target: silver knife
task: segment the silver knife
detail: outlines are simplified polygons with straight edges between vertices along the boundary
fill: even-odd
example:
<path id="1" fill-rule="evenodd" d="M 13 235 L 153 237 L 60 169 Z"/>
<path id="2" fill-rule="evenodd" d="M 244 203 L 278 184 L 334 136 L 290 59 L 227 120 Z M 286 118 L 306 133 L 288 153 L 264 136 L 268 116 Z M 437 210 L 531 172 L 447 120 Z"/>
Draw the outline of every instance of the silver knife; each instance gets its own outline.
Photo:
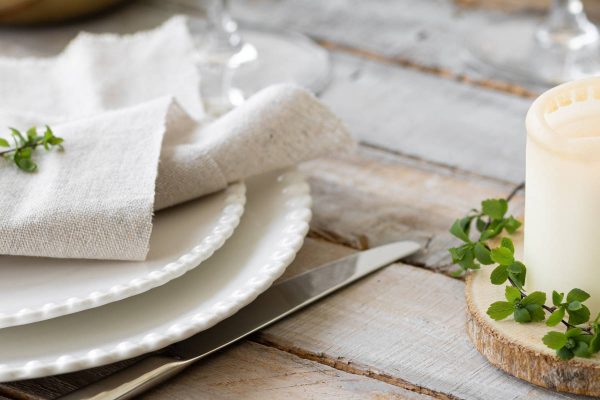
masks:
<path id="1" fill-rule="evenodd" d="M 420 247 L 418 243 L 410 241 L 401 241 L 353 254 L 274 285 L 237 313 L 209 329 L 168 347 L 163 352 L 150 355 L 138 362 L 100 380 L 60 398 L 64 400 L 120 400 L 129 399 L 164 381 L 199 360 L 233 343 L 258 330 L 263 328 L 333 292 L 399 259 L 418 251 Z"/>

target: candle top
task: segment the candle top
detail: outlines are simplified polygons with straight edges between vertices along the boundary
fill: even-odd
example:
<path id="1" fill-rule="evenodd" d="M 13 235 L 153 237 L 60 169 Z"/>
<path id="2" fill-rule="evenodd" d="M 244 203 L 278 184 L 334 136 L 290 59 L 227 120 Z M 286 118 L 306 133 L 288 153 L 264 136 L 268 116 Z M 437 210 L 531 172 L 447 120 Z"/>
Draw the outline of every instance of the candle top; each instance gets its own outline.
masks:
<path id="1" fill-rule="evenodd" d="M 529 109 L 526 120 L 528 137 L 546 149 L 565 157 L 583 159 L 600 160 L 600 77 L 596 77 L 565 83 L 547 91 L 537 98 Z"/>

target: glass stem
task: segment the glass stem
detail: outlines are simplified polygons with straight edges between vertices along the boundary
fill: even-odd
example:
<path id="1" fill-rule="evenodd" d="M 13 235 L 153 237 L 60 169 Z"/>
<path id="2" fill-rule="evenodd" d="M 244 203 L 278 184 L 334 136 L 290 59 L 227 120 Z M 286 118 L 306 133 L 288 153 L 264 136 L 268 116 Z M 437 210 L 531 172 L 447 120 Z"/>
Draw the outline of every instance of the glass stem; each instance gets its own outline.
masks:
<path id="1" fill-rule="evenodd" d="M 549 15 L 536 33 L 536 37 L 538 41 L 543 47 L 550 48 L 563 48 L 566 50 L 575 50 L 588 45 L 598 43 L 598 29 L 587 19 L 581 0 L 552 0 Z"/>
<path id="2" fill-rule="evenodd" d="M 229 2 L 226 0 L 211 0 L 207 12 L 209 27 L 212 37 L 211 46 L 214 52 L 233 53 L 238 52 L 242 46 L 242 40 L 238 31 L 238 25 L 229 14 L 228 10 Z"/>

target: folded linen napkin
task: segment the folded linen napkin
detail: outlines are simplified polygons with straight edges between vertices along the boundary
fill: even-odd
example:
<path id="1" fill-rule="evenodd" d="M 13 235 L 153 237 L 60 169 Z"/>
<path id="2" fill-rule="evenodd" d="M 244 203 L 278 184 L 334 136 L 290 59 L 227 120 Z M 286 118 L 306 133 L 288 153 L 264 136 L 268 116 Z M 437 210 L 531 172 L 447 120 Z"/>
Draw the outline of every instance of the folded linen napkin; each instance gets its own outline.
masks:
<path id="1" fill-rule="evenodd" d="M 73 258 L 142 260 L 147 255 L 153 211 L 223 189 L 228 183 L 325 154 L 351 149 L 353 142 L 338 119 L 310 93 L 291 85 L 273 86 L 258 93 L 241 106 L 213 122 L 204 122 L 198 91 L 199 78 L 193 63 L 192 42 L 183 19 L 177 18 L 152 31 L 124 37 L 80 35 L 57 58 L 42 60 L 0 60 L 0 93 L 11 93 L 11 96 L 0 96 L 0 126 L 27 127 L 34 124 L 51 124 L 56 134 L 65 139 L 65 152 L 34 154 L 40 170 L 33 174 L 23 173 L 7 163 L 0 166 L 0 187 L 5 188 L 0 198 L 0 254 Z"/>

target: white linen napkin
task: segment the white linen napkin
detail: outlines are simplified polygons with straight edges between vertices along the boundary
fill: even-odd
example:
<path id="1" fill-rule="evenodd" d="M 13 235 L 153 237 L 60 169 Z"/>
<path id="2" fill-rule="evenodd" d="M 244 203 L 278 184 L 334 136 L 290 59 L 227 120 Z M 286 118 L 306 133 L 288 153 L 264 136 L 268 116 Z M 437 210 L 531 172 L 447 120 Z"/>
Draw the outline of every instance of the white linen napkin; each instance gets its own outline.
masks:
<path id="1" fill-rule="evenodd" d="M 193 61 L 193 44 L 184 20 L 177 17 L 153 31 L 122 37 L 110 35 L 81 34 L 58 56 L 52 59 L 0 60 L 0 93 L 11 93 L 0 97 L 0 130 L 7 125 L 25 129 L 32 125 L 50 124 L 57 135 L 65 139 L 65 151 L 45 153 L 39 149 L 34 155 L 39 170 L 31 175 L 18 170 L 7 161 L 0 160 L 0 187 L 4 188 L 0 201 L 0 254 L 72 258 L 141 260 L 147 256 L 153 211 L 223 189 L 230 182 L 327 154 L 350 149 L 353 143 L 340 121 L 310 93 L 292 85 L 279 85 L 265 89 L 231 112 L 211 123 L 202 121 L 203 111 L 199 94 L 199 77 Z"/>

